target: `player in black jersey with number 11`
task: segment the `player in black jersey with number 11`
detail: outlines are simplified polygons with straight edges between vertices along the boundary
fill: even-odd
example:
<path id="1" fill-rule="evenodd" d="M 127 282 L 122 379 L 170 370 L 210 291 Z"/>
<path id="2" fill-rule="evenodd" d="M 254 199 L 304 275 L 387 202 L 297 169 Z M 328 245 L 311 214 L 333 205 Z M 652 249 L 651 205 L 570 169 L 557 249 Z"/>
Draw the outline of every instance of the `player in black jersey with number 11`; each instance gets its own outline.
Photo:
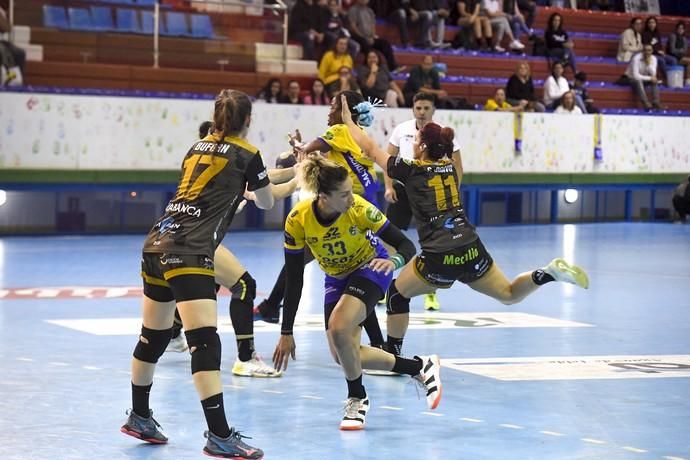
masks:
<path id="1" fill-rule="evenodd" d="M 367 154 L 394 179 L 404 183 L 412 212 L 418 224 L 418 235 L 422 251 L 406 265 L 390 286 L 387 293 L 388 351 L 399 354 L 408 324 L 410 298 L 430 292 L 438 288 L 450 288 L 456 280 L 505 304 L 513 304 L 521 301 L 543 284 L 553 281 L 567 282 L 585 288 L 590 284 L 584 270 L 559 258 L 552 260 L 546 267 L 522 273 L 511 281 L 505 276 L 483 245 L 474 227 L 467 219 L 459 197 L 456 173 L 452 162 L 447 159 L 453 151 L 454 130 L 431 122 L 418 131 L 414 144 L 414 160 L 410 161 L 399 157 L 392 157 L 379 146 L 352 122 L 347 103 L 343 98 L 342 117 L 354 139 Z"/>

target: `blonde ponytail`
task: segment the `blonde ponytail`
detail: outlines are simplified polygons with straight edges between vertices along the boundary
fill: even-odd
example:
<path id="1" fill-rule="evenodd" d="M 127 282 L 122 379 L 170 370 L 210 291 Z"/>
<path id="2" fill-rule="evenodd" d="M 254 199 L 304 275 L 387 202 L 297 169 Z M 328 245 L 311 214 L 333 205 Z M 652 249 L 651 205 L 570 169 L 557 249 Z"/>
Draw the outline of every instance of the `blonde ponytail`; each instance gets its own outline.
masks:
<path id="1" fill-rule="evenodd" d="M 348 176 L 347 170 L 342 166 L 317 154 L 312 154 L 300 164 L 301 176 L 301 181 L 303 188 L 316 195 L 320 193 L 324 193 L 328 194 L 337 188 Z"/>

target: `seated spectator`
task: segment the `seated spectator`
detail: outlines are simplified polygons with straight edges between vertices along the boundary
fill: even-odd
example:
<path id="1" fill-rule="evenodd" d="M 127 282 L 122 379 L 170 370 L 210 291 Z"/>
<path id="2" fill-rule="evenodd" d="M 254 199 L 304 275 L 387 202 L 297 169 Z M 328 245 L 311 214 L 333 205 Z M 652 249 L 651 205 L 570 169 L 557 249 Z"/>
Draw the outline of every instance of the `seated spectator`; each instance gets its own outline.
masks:
<path id="1" fill-rule="evenodd" d="M 342 91 L 353 91 L 361 94 L 361 90 L 357 83 L 356 79 L 352 75 L 350 67 L 342 66 L 338 73 L 338 79 L 334 81 L 329 85 L 327 85 L 327 90 L 330 96 L 333 97 Z"/>
<path id="2" fill-rule="evenodd" d="M 503 6 L 503 10 L 507 17 L 510 24 L 511 24 L 514 37 L 515 37 L 518 41 L 523 33 L 527 35 L 531 40 L 534 34 L 530 27 L 527 26 L 525 18 L 521 11 L 517 0 L 504 0 Z"/>
<path id="3" fill-rule="evenodd" d="M 284 94 L 280 100 L 281 103 L 288 104 L 304 104 L 303 99 L 300 93 L 301 91 L 299 82 L 295 80 L 288 81 L 288 86 L 286 94 Z"/>
<path id="4" fill-rule="evenodd" d="M 330 105 L 330 99 L 326 91 L 325 85 L 322 80 L 317 78 L 313 81 L 311 89 L 308 95 L 305 96 L 304 100 L 304 104 L 311 105 Z"/>
<path id="5" fill-rule="evenodd" d="M 6 11 L 0 6 L 0 65 L 6 69 L 8 84 L 10 80 L 22 81 L 25 70 L 26 55 L 25 51 L 15 45 L 11 42 L 3 38 L 3 35 L 10 33 L 10 26 Z M 15 67 L 18 67 L 21 75 L 13 74 L 16 72 Z"/>
<path id="6" fill-rule="evenodd" d="M 688 55 L 688 47 L 687 40 L 685 36 L 685 21 L 679 21 L 676 25 L 674 33 L 669 36 L 667 43 L 667 51 L 668 55 L 675 57 L 678 63 L 686 67 L 685 74 L 686 80 L 685 84 L 690 87 L 690 74 L 688 70 L 690 66 L 690 55 Z"/>
<path id="7" fill-rule="evenodd" d="M 494 46 L 494 50 L 498 52 L 503 52 L 506 50 L 500 45 L 504 35 L 507 35 L 510 41 L 509 46 L 510 50 L 522 50 L 526 47 L 514 37 L 507 15 L 503 10 L 502 0 L 482 0 L 482 9 L 488 17 L 493 28 L 495 28 L 495 34 L 496 38 Z"/>
<path id="8" fill-rule="evenodd" d="M 432 15 L 432 27 L 435 27 L 435 31 L 436 39 L 434 40 L 430 30 L 428 40 L 430 44 L 431 48 L 447 48 L 451 46 L 450 43 L 445 43 L 445 23 L 450 14 L 448 2 L 447 0 L 433 0 Z"/>
<path id="9" fill-rule="evenodd" d="M 563 114 L 583 114 L 582 110 L 575 103 L 575 95 L 573 91 L 568 91 L 564 93 L 557 108 L 555 109 L 554 113 Z"/>
<path id="10" fill-rule="evenodd" d="M 549 18 L 544 38 L 545 38 L 546 53 L 550 66 L 557 61 L 570 66 L 574 76 L 577 72 L 576 57 L 573 49 L 575 44 L 570 39 L 567 32 L 563 28 L 563 21 L 562 16 L 558 13 L 553 13 Z"/>
<path id="11" fill-rule="evenodd" d="M 538 102 L 534 87 L 529 65 L 526 61 L 521 61 L 518 65 L 515 73 L 508 80 L 506 88 L 506 101 L 513 106 L 523 106 L 526 111 L 545 112 L 544 105 Z"/>
<path id="12" fill-rule="evenodd" d="M 527 101 L 521 101 L 517 106 L 513 106 L 506 101 L 506 96 L 505 92 L 503 88 L 497 88 L 495 92 L 494 97 L 487 100 L 484 106 L 484 111 L 491 111 L 520 112 L 524 110 L 527 105 Z"/>
<path id="13" fill-rule="evenodd" d="M 568 82 L 563 76 L 564 71 L 563 66 L 560 62 L 554 62 L 552 65 L 552 71 L 550 76 L 544 81 L 544 103 L 547 110 L 554 110 L 559 104 L 561 98 L 570 88 Z M 575 96 L 575 102 L 582 112 L 587 113 L 583 102 L 579 97 Z"/>
<path id="14" fill-rule="evenodd" d="M 472 31 L 478 48 L 482 51 L 488 50 L 492 45 L 492 27 L 489 19 L 481 9 L 481 0 L 460 0 L 456 2 L 456 7 L 458 15 L 457 25 L 461 27 Z"/>
<path id="15" fill-rule="evenodd" d="M 600 113 L 599 109 L 593 105 L 594 102 L 592 98 L 590 97 L 586 87 L 587 77 L 586 72 L 578 72 L 575 77 L 572 90 L 578 98 L 579 98 L 583 101 L 586 109 L 586 113 Z"/>
<path id="16" fill-rule="evenodd" d="M 289 37 L 294 40 L 300 41 L 302 45 L 304 58 L 308 60 L 316 60 L 317 56 L 317 47 L 323 43 L 325 36 L 322 29 L 323 23 L 323 10 L 312 0 L 298 0 L 289 15 Z"/>
<path id="17" fill-rule="evenodd" d="M 617 57 L 617 61 L 628 63 L 634 54 L 642 51 L 643 46 L 641 32 L 643 28 L 643 23 L 641 17 L 633 17 L 630 22 L 630 26 L 621 34 L 619 42 Z"/>
<path id="18" fill-rule="evenodd" d="M 318 68 L 318 72 L 319 78 L 323 81 L 327 88 L 339 79 L 339 72 L 342 67 L 353 68 L 353 61 L 347 50 L 347 45 L 348 41 L 347 37 L 339 37 L 334 44 L 333 48 L 325 53 L 322 58 Z M 330 94 L 332 94 L 329 89 Z"/>
<path id="19" fill-rule="evenodd" d="M 382 64 L 379 55 L 375 50 L 371 50 L 367 55 L 366 64 L 358 69 L 358 83 L 364 97 L 372 99 L 380 99 L 389 107 L 396 107 L 403 106 L 405 102 L 403 94 L 401 90 L 393 79 L 385 64 Z"/>
<path id="20" fill-rule="evenodd" d="M 645 110 L 649 111 L 653 108 L 660 109 L 660 101 L 657 76 L 657 60 L 653 53 L 653 49 L 651 45 L 644 45 L 642 53 L 639 53 L 633 56 L 626 70 L 626 74 L 630 81 L 634 92 L 643 104 Z M 650 86 L 652 95 L 652 103 L 650 104 L 645 91 L 645 86 Z"/>
<path id="21" fill-rule="evenodd" d="M 643 45 L 651 44 L 655 56 L 656 56 L 659 69 L 663 79 L 667 79 L 667 66 L 673 66 L 677 65 L 677 60 L 674 56 L 666 54 L 662 46 L 662 40 L 658 29 L 657 18 L 653 16 L 651 16 L 646 19 L 644 29 L 642 33 L 642 41 Z"/>
<path id="22" fill-rule="evenodd" d="M 395 59 L 393 51 L 389 42 L 377 36 L 375 28 L 376 19 L 374 11 L 367 6 L 370 0 L 357 0 L 348 11 L 348 15 L 350 31 L 353 39 L 359 43 L 362 52 L 366 55 L 372 48 L 380 52 L 384 57 L 390 70 L 394 71 L 398 69 L 398 65 Z"/>
<path id="23" fill-rule="evenodd" d="M 428 48 L 432 45 L 429 40 L 429 35 L 433 17 L 433 0 L 390 0 L 394 5 L 391 20 L 398 28 L 402 47 L 408 47 L 410 43 L 408 23 L 417 25 L 419 29 L 419 38 L 415 45 L 417 47 L 424 48 Z"/>
<path id="24" fill-rule="evenodd" d="M 281 81 L 277 78 L 271 78 L 261 90 L 257 93 L 256 98 L 256 102 L 274 103 L 278 103 L 282 100 L 283 96 L 282 91 L 282 85 Z"/>
<path id="25" fill-rule="evenodd" d="M 517 4 L 519 9 L 525 17 L 525 22 L 527 26 L 533 34 L 533 24 L 536 16 L 537 8 L 537 4 L 535 0 L 517 0 Z"/>
<path id="26" fill-rule="evenodd" d="M 412 107 L 412 99 L 417 92 L 422 92 L 432 94 L 436 97 L 435 106 L 439 108 L 447 108 L 448 104 L 447 99 L 448 95 L 447 92 L 441 89 L 439 72 L 434 66 L 432 55 L 425 55 L 421 64 L 413 67 L 407 80 L 403 88 L 403 92 L 405 99 L 405 103 L 407 107 Z"/>
<path id="27" fill-rule="evenodd" d="M 360 50 L 360 44 L 352 38 L 349 29 L 349 22 L 347 16 L 343 13 L 337 0 L 328 0 L 327 6 L 324 10 L 324 19 L 323 28 L 325 36 L 324 42 L 325 48 L 331 48 L 334 44 L 338 37 L 343 36 L 348 37 L 348 50 L 354 62 Z"/>

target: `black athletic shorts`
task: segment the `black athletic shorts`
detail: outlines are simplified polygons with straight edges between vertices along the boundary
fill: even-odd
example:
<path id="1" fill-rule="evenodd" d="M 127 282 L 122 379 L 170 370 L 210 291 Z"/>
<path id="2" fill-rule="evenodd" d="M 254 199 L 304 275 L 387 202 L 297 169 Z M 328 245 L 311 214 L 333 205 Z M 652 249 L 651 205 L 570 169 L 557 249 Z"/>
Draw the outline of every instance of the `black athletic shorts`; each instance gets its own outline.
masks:
<path id="1" fill-rule="evenodd" d="M 415 257 L 414 265 L 415 273 L 425 282 L 437 288 L 450 288 L 455 281 L 470 283 L 479 279 L 485 275 L 494 261 L 478 237 L 474 242 L 443 253 L 432 253 L 425 251 Z"/>
<path id="2" fill-rule="evenodd" d="M 185 255 L 150 253 L 143 253 L 141 274 L 143 279 L 143 289 L 146 296 L 158 302 L 169 302 L 174 300 L 178 302 L 201 299 L 216 299 L 216 288 L 214 274 L 214 264 L 213 259 L 203 255 Z"/>
<path id="3" fill-rule="evenodd" d="M 324 313 L 325 327 L 327 331 L 330 317 L 342 294 L 347 294 L 357 298 L 365 304 L 367 317 L 373 312 L 378 302 L 384 295 L 392 279 L 392 273 L 385 275 L 379 272 L 375 272 L 367 267 L 363 267 L 371 272 L 374 276 L 350 276 L 343 280 L 343 288 L 338 295 L 329 296 L 329 285 L 326 286 L 326 295 L 324 303 Z"/>

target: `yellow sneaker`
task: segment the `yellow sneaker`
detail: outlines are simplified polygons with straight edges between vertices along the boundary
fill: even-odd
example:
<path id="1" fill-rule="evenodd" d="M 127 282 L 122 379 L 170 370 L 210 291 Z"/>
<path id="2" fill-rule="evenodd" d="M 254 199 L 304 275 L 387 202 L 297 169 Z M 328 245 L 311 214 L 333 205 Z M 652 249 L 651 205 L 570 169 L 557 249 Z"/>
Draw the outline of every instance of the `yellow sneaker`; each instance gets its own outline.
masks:
<path id="1" fill-rule="evenodd" d="M 550 275 L 557 281 L 576 285 L 587 290 L 589 286 L 589 280 L 586 271 L 579 266 L 569 263 L 561 258 L 555 258 L 543 270 Z"/>
<path id="2" fill-rule="evenodd" d="M 249 361 L 243 362 L 237 359 L 233 366 L 232 371 L 233 374 L 239 376 L 265 378 L 272 378 L 281 377 L 282 372 L 275 369 L 271 366 L 265 363 L 255 351 Z"/>
<path id="3" fill-rule="evenodd" d="M 424 306 L 426 310 L 431 311 L 436 311 L 440 310 L 440 304 L 437 297 L 436 293 L 434 292 L 435 293 L 430 293 L 425 295 L 424 298 Z"/>

